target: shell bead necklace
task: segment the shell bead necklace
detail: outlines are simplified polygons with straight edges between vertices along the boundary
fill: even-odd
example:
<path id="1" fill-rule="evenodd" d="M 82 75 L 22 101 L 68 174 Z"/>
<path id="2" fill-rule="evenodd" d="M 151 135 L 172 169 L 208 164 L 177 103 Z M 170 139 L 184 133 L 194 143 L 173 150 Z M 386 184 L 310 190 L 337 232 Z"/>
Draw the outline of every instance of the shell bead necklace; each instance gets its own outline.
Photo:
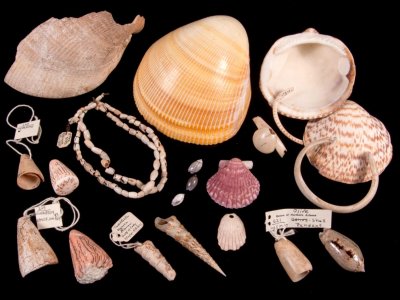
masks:
<path id="1" fill-rule="evenodd" d="M 69 125 L 77 124 L 77 130 L 73 141 L 74 143 L 73 148 L 76 153 L 76 157 L 85 170 L 97 179 L 99 183 L 115 191 L 116 193 L 129 198 L 141 198 L 147 195 L 161 191 L 167 181 L 167 170 L 166 153 L 160 141 L 154 132 L 153 129 L 143 124 L 133 116 L 125 114 L 106 103 L 101 102 L 102 98 L 107 94 L 103 93 L 86 106 L 79 109 L 72 118 L 68 120 Z M 146 184 L 137 179 L 118 174 L 115 169 L 111 166 L 111 161 L 109 155 L 103 150 L 95 146 L 91 140 L 91 135 L 87 127 L 84 122 L 84 115 L 94 109 L 103 112 L 109 118 L 114 121 L 117 126 L 122 128 L 130 134 L 134 136 L 151 149 L 152 149 L 154 154 L 153 169 L 150 175 L 150 179 Z M 106 174 L 112 176 L 113 182 L 103 177 L 99 170 L 97 170 L 83 158 L 80 146 L 80 139 L 83 135 L 85 146 L 100 157 L 100 162 L 103 167 Z M 129 191 L 122 188 L 115 182 L 137 187 L 140 191 Z M 159 182 L 156 186 L 156 181 L 161 173 Z M 138 129 L 130 128 L 135 125 Z"/>

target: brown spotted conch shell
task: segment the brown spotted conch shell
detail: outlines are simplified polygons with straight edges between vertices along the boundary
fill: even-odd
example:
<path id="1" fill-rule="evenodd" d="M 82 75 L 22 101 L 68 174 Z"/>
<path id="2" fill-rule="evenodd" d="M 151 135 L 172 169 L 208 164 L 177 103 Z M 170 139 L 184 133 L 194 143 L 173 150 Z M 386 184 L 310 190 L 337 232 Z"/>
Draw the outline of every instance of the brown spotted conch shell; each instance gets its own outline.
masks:
<path id="1" fill-rule="evenodd" d="M 89 92 L 102 84 L 117 65 L 131 39 L 132 34 L 140 32 L 144 25 L 144 18 L 138 15 L 131 24 L 121 25 L 115 22 L 111 14 L 105 10 L 97 13 L 93 12 L 78 18 L 65 18 L 61 19 L 51 18 L 37 27 L 18 44 L 15 61 L 8 71 L 4 80 L 11 87 L 25 94 L 45 98 L 65 98 L 77 96 Z"/>
<path id="2" fill-rule="evenodd" d="M 174 215 L 170 217 L 165 219 L 158 217 L 155 220 L 155 227 L 168 235 L 174 239 L 187 249 L 221 274 L 226 276 L 222 270 L 214 260 L 209 254 L 193 236 L 186 229 L 178 220 Z"/>
<path id="3" fill-rule="evenodd" d="M 330 229 L 323 229 L 325 230 L 318 235 L 322 243 L 325 247 L 328 252 L 332 257 L 340 266 L 346 270 L 354 272 L 365 272 L 364 258 L 360 248 L 356 243 L 347 237 L 334 230 Z"/>
<path id="4" fill-rule="evenodd" d="M 111 259 L 105 251 L 86 235 L 76 230 L 71 230 L 69 236 L 70 249 L 75 276 L 78 282 L 82 284 L 87 284 L 92 283 L 101 279 L 107 274 L 109 269 L 113 266 Z"/>
<path id="5" fill-rule="evenodd" d="M 251 93 L 249 55 L 249 45 L 246 31 L 239 21 L 229 16 L 211 16 L 186 25 L 169 33 L 154 43 L 146 52 L 138 68 L 134 79 L 133 88 L 135 102 L 139 111 L 148 122 L 169 137 L 184 142 L 202 145 L 209 145 L 224 142 L 236 134 L 244 121 L 250 103 Z"/>
<path id="6" fill-rule="evenodd" d="M 30 156 L 26 154 L 21 154 L 17 177 L 17 185 L 22 189 L 26 190 L 30 190 L 34 189 L 39 186 L 40 183 L 44 181 L 44 176 Z"/>
<path id="7" fill-rule="evenodd" d="M 302 145 L 302 140 L 291 135 L 283 126 L 279 118 L 279 114 L 292 118 L 306 120 L 320 118 L 328 115 L 339 108 L 350 97 L 355 79 L 355 64 L 351 53 L 344 43 L 332 36 L 319 34 L 315 29 L 310 28 L 301 33 L 283 37 L 275 42 L 268 52 L 262 64 L 260 78 L 260 88 L 264 96 L 273 110 L 274 119 L 279 129 L 289 138 Z"/>
<path id="8" fill-rule="evenodd" d="M 73 192 L 77 188 L 79 184 L 79 180 L 75 173 L 68 168 L 67 166 L 57 159 L 52 159 L 49 164 L 49 170 L 52 187 L 57 195 L 64 196 L 69 194 Z"/>
<path id="9" fill-rule="evenodd" d="M 231 250 L 235 251 L 242 247 L 245 243 L 246 239 L 246 233 L 244 225 L 241 219 L 234 213 L 231 213 L 224 215 L 220 222 L 218 229 L 217 240 L 218 238 L 218 244 L 222 250 L 226 251 Z"/>
<path id="10" fill-rule="evenodd" d="M 327 117 L 317 120 L 308 121 L 303 138 L 305 147 L 300 151 L 295 162 L 294 173 L 297 185 L 306 198 L 319 207 L 341 213 L 349 213 L 359 210 L 368 205 L 375 195 L 378 187 L 379 176 L 391 161 L 393 152 L 390 136 L 383 123 L 371 115 L 359 105 L 348 99 L 341 108 Z M 371 181 L 371 186 L 366 196 L 355 204 L 344 206 L 334 205 L 324 201 L 313 193 L 306 184 L 301 174 L 301 164 L 305 154 L 313 166 L 317 168 L 320 174 L 329 179 L 342 183 L 353 184 Z"/>
<path id="11" fill-rule="evenodd" d="M 56 255 L 53 250 L 40 234 L 38 229 L 31 221 L 29 216 L 23 216 L 18 219 L 17 228 L 17 235 L 18 257 L 19 267 L 22 277 L 24 277 L 31 272 L 48 265 L 57 264 L 58 260 Z"/>
<path id="12" fill-rule="evenodd" d="M 234 158 L 228 161 L 223 161 L 219 165 L 219 169 L 207 182 L 206 189 L 211 198 L 218 204 L 224 207 L 238 209 L 250 205 L 258 196 L 260 189 L 260 184 L 256 177 L 251 173 L 243 161 L 237 158 Z"/>

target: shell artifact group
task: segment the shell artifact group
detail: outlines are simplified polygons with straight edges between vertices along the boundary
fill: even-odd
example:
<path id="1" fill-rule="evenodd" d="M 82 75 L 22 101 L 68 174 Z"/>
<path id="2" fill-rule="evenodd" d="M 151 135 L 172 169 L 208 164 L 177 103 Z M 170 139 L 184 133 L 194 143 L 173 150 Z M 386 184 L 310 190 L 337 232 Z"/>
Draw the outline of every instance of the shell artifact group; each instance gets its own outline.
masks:
<path id="1" fill-rule="evenodd" d="M 262 153 L 267 154 L 271 153 L 276 150 L 280 156 L 280 158 L 284 156 L 287 150 L 283 143 L 275 132 L 261 117 L 258 116 L 253 118 L 253 121 L 256 125 L 258 129 L 254 133 L 252 138 L 253 144 L 257 150 Z"/>
<path id="2" fill-rule="evenodd" d="M 82 284 L 87 284 L 92 283 L 101 279 L 107 274 L 109 269 L 113 266 L 111 259 L 105 251 L 86 235 L 76 230 L 71 230 L 69 236 L 70 249 L 75 276 L 78 282 Z"/>
<path id="3" fill-rule="evenodd" d="M 222 250 L 226 251 L 231 250 L 235 251 L 242 247 L 245 243 L 246 239 L 246 233 L 244 225 L 241 219 L 234 213 L 230 213 L 223 216 L 220 222 L 218 229 L 217 240 L 218 238 L 218 244 Z"/>
<path id="4" fill-rule="evenodd" d="M 49 164 L 49 170 L 52 187 L 57 195 L 64 196 L 69 194 L 73 192 L 77 188 L 79 184 L 79 180 L 75 173 L 68 168 L 67 166 L 57 159 L 52 159 Z"/>
<path id="5" fill-rule="evenodd" d="M 26 154 L 21 154 L 20 161 L 17 176 L 17 185 L 22 189 L 26 190 L 30 190 L 34 189 L 40 185 L 40 183 L 44 181 L 44 176 L 30 156 Z"/>
<path id="6" fill-rule="evenodd" d="M 176 276 L 176 272 L 175 271 L 168 262 L 159 250 L 149 239 L 143 243 L 138 243 L 138 245 L 134 247 L 134 251 L 140 255 L 144 259 L 159 272 L 167 279 L 170 281 L 174 280 Z"/>
<path id="7" fill-rule="evenodd" d="M 251 93 L 249 55 L 249 45 L 246 31 L 239 21 L 229 16 L 210 16 L 179 28 L 169 33 L 154 43 L 146 52 L 138 68 L 134 79 L 133 88 L 135 102 L 139 111 L 150 124 L 169 137 L 184 142 L 202 145 L 209 145 L 224 142 L 236 134 L 244 121 L 250 103 Z"/>
<path id="8" fill-rule="evenodd" d="M 158 217 L 155 220 L 155 227 L 168 235 L 178 242 L 184 247 L 194 254 L 210 266 L 223 275 L 226 276 L 222 270 L 214 260 L 209 254 L 193 236 L 186 229 L 179 221 L 174 215 L 170 217 L 165 219 Z"/>
<path id="9" fill-rule="evenodd" d="M 286 131 L 279 119 L 278 112 L 290 118 L 306 120 L 320 118 L 328 115 L 339 108 L 350 96 L 355 80 L 355 67 L 354 60 L 350 51 L 343 42 L 332 36 L 320 34 L 313 28 L 309 28 L 304 32 L 283 37 L 276 41 L 266 55 L 262 64 L 260 78 L 260 88 L 263 95 L 273 109 L 274 120 L 281 131 L 295 142 L 302 144 L 302 140 L 294 137 Z"/>
<path id="10" fill-rule="evenodd" d="M 59 19 L 51 18 L 37 27 L 18 44 L 15 61 L 7 73 L 4 80 L 11 87 L 25 94 L 45 98 L 65 98 L 77 96 L 89 92 L 102 84 L 117 65 L 131 39 L 132 34 L 140 32 L 144 26 L 144 18 L 138 15 L 131 24 L 121 25 L 115 22 L 111 14 L 107 11 L 93 12 L 78 18 L 65 18 Z"/>
<path id="11" fill-rule="evenodd" d="M 41 235 L 38 229 L 31 221 L 29 216 L 23 216 L 18 219 L 17 226 L 17 235 L 18 257 L 19 269 L 22 277 L 24 277 L 31 272 L 48 265 L 57 264 L 58 262 L 58 258 L 51 247 Z"/>
<path id="12" fill-rule="evenodd" d="M 206 189 L 211 198 L 218 204 L 227 208 L 236 208 L 234 209 L 242 208 L 249 205 L 257 198 L 260 191 L 260 184 L 256 177 L 252 174 L 241 160 L 237 158 L 233 158 L 225 163 L 220 164 L 219 169 L 207 182 Z"/>
<path id="13" fill-rule="evenodd" d="M 325 247 L 328 252 L 332 257 L 340 266 L 346 270 L 354 272 L 365 272 L 364 258 L 360 248 L 356 243 L 347 237 L 334 230 L 330 229 L 324 229 L 324 232 L 319 233 L 319 237 L 322 243 Z"/>
<path id="14" fill-rule="evenodd" d="M 372 116 L 362 107 L 351 100 L 347 100 L 341 108 L 327 117 L 308 121 L 303 138 L 305 147 L 300 152 L 295 163 L 294 172 L 296 182 L 305 197 L 319 207 L 343 213 L 350 213 L 365 207 L 373 198 L 377 190 L 380 175 L 391 161 L 393 153 L 390 135 L 381 121 Z M 355 204 L 347 206 L 332 205 L 319 198 L 308 188 L 301 175 L 301 161 L 306 154 L 312 166 L 317 168 L 320 174 L 327 178 L 341 183 L 352 184 L 371 181 L 370 190 L 364 198 Z"/>

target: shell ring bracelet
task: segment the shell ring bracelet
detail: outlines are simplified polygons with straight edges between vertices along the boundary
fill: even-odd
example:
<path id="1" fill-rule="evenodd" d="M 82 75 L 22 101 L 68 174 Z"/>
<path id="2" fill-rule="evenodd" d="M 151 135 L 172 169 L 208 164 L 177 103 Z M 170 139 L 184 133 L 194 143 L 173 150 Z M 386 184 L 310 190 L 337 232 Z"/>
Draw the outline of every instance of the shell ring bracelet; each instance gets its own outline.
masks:
<path id="1" fill-rule="evenodd" d="M 76 157 L 85 170 L 97 179 L 99 183 L 115 191 L 116 193 L 129 198 L 141 198 L 147 195 L 161 191 L 167 181 L 167 170 L 166 153 L 160 141 L 154 132 L 153 129 L 143 124 L 133 116 L 125 114 L 106 103 L 100 102 L 106 94 L 103 93 L 86 106 L 79 109 L 72 118 L 68 120 L 67 132 L 70 125 L 77 124 L 77 130 L 73 142 L 73 148 L 76 153 Z M 91 140 L 91 135 L 84 122 L 84 115 L 94 109 L 103 112 L 109 118 L 119 127 L 123 129 L 140 140 L 154 152 L 153 170 L 150 175 L 150 179 L 146 184 L 139 180 L 118 174 L 111 166 L 111 160 L 107 153 L 103 150 L 95 146 Z M 106 174 L 112 177 L 113 182 L 107 179 L 97 170 L 83 158 L 80 146 L 80 140 L 83 135 L 85 146 L 100 157 L 100 162 L 103 167 Z M 122 188 L 116 182 L 137 187 L 140 191 L 129 191 Z M 158 184 L 155 181 L 160 177 Z M 138 129 L 131 128 L 132 125 Z"/>

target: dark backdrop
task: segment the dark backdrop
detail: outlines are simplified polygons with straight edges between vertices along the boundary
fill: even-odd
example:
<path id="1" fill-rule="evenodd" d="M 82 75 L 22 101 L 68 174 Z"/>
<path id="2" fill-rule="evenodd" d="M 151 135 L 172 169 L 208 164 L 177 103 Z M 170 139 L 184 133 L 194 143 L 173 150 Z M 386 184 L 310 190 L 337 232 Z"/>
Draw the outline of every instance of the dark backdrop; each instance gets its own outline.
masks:
<path id="1" fill-rule="evenodd" d="M 117 67 L 101 86 L 87 94 L 74 98 L 57 100 L 41 99 L 25 95 L 2 83 L 0 109 L 3 211 L 3 240 L 6 286 L 19 293 L 37 294 L 44 286 L 50 286 L 63 293 L 68 291 L 93 293 L 105 290 L 123 293 L 127 296 L 161 294 L 167 296 L 223 293 L 229 295 L 243 291 L 249 296 L 257 293 L 266 298 L 278 294 L 316 297 L 361 295 L 377 289 L 381 294 L 390 292 L 396 273 L 399 268 L 398 258 L 399 240 L 396 230 L 396 207 L 395 181 L 399 178 L 397 153 L 399 128 L 394 106 L 397 86 L 390 74 L 398 64 L 391 42 L 395 36 L 394 9 L 381 2 L 352 9 L 348 4 L 332 2 L 316 4 L 293 1 L 254 4 L 249 0 L 236 5 L 228 1 L 205 1 L 185 4 L 120 1 L 56 1 L 51 4 L 35 3 L 11 5 L 15 8 L 3 10 L 3 39 L 1 49 L 1 73 L 3 77 L 14 60 L 17 44 L 35 27 L 51 17 L 78 17 L 90 12 L 108 10 L 118 23 L 128 23 L 139 13 L 146 18 L 145 30 L 133 37 Z M 340 268 L 327 253 L 318 238 L 319 230 L 303 229 L 290 238 L 312 262 L 314 270 L 299 283 L 291 283 L 275 255 L 273 238 L 264 231 L 265 211 L 284 208 L 315 208 L 299 191 L 293 177 L 294 161 L 301 147 L 280 135 L 289 150 L 283 159 L 275 153 L 268 155 L 261 154 L 253 146 L 251 140 L 255 127 L 251 119 L 258 114 L 276 129 L 269 106 L 259 90 L 259 72 L 263 58 L 275 40 L 283 36 L 300 32 L 309 27 L 341 39 L 353 53 L 357 68 L 357 77 L 351 97 L 384 123 L 391 134 L 394 147 L 394 159 L 380 177 L 380 185 L 374 200 L 364 210 L 351 214 L 333 214 L 333 228 L 353 239 L 361 248 L 365 257 L 366 273 L 350 273 Z M 57 136 L 64 128 L 69 117 L 101 92 L 110 92 L 105 101 L 117 108 L 142 120 L 133 101 L 132 81 L 139 62 L 150 45 L 168 32 L 193 21 L 216 14 L 225 14 L 237 18 L 247 30 L 250 46 L 252 97 L 247 117 L 239 132 L 230 140 L 214 146 L 199 146 L 175 141 L 157 132 L 167 152 L 169 179 L 163 191 L 137 200 L 127 199 L 102 186 L 80 166 L 71 147 L 59 150 L 56 146 Z M 59 257 L 59 264 L 42 268 L 22 279 L 18 269 L 16 238 L 16 222 L 26 208 L 54 194 L 49 179 L 48 162 L 54 158 L 60 159 L 77 174 L 81 182 L 79 188 L 67 197 L 80 209 L 81 219 L 75 228 L 86 234 L 105 249 L 113 260 L 114 266 L 105 278 L 91 285 L 79 285 L 74 278 L 68 243 L 68 233 L 49 229 L 41 232 Z M 237 252 L 225 252 L 219 249 L 216 237 L 218 224 L 223 215 L 233 211 L 217 205 L 208 196 L 205 186 L 208 179 L 216 172 L 219 160 L 235 157 L 254 161 L 253 173 L 261 182 L 261 191 L 256 201 L 248 207 L 235 211 L 246 225 L 247 243 Z M 47 179 L 35 190 L 23 191 L 15 183 L 19 157 L 4 144 L 14 134 L 5 122 L 6 114 L 17 104 L 30 104 L 41 120 L 43 134 L 40 144 L 31 147 L 35 161 Z M 151 152 L 139 142 L 113 126 L 102 114 L 94 113 L 88 121 L 93 138 L 108 151 L 117 169 L 134 177 L 147 178 L 152 164 Z M 134 239 L 139 241 L 152 240 L 175 268 L 178 277 L 170 283 L 132 251 L 114 246 L 108 238 L 111 225 L 129 210 L 144 222 L 144 227 Z M 209 252 L 227 274 L 224 278 L 153 226 L 154 218 L 175 215 Z M 305 161 L 302 166 L 308 183 L 323 197 L 339 204 L 351 203 L 364 196 L 370 184 L 348 185 L 338 184 L 323 178 Z M 170 203 L 176 193 L 184 192 L 189 164 L 200 157 L 204 160 L 197 188 L 186 195 L 185 203 L 173 208 Z M 285 125 L 299 137 L 302 133 L 306 122 L 284 119 Z M 65 223 L 70 221 L 67 213 Z"/>

